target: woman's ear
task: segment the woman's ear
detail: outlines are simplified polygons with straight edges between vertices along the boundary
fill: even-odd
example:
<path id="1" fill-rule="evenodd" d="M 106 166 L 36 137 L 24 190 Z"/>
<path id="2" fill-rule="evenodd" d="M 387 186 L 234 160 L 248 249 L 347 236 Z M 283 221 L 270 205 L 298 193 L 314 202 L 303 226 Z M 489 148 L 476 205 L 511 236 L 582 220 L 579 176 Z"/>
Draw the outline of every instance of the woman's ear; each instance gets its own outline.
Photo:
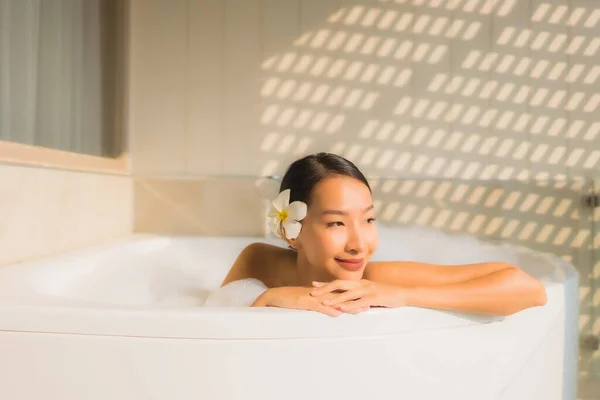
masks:
<path id="1" fill-rule="evenodd" d="M 291 239 L 286 236 L 284 227 L 282 225 L 281 230 L 283 239 L 285 240 L 288 245 L 288 246 L 297 251 L 300 244 L 298 242 L 297 238 L 295 238 Z"/>
<path id="2" fill-rule="evenodd" d="M 296 239 L 291 239 L 285 238 L 286 242 L 287 242 L 288 246 L 295 250 L 297 250 L 297 243 Z"/>

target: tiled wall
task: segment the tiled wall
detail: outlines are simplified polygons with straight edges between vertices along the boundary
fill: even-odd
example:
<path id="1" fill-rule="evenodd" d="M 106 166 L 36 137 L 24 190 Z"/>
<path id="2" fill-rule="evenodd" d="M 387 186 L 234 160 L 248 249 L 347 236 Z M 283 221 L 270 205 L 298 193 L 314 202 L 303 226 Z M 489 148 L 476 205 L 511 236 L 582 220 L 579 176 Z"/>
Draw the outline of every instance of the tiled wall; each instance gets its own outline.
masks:
<path id="1" fill-rule="evenodd" d="M 137 174 L 186 176 L 208 174 L 258 175 L 280 173 L 291 160 L 307 152 L 326 150 L 340 153 L 357 162 L 367 174 L 417 178 L 491 179 L 514 180 L 577 177 L 598 173 L 600 166 L 600 122 L 595 118 L 600 108 L 600 4 L 595 0 L 253 0 L 134 0 L 131 8 L 133 171 Z"/>
<path id="2" fill-rule="evenodd" d="M 178 231 L 163 215 L 174 212 L 166 206 L 161 213 L 155 212 L 158 205 L 141 186 L 145 179 L 160 179 L 162 195 L 179 197 L 179 180 L 188 180 L 187 185 L 203 176 L 248 176 L 281 175 L 291 160 L 310 152 L 333 151 L 354 161 L 373 181 L 376 198 L 382 199 L 379 209 L 388 223 L 432 225 L 445 230 L 470 232 L 483 237 L 513 241 L 581 263 L 582 273 L 588 276 L 593 232 L 589 211 L 581 209 L 580 197 L 586 193 L 593 177 L 600 178 L 600 121 L 596 118 L 600 104 L 600 4 L 594 0 L 326 0 L 172 0 L 133 0 L 131 5 L 130 112 L 132 170 L 136 181 L 136 204 L 153 204 L 152 211 L 136 213 L 136 227 L 143 230 Z M 189 224 L 184 232 L 196 232 Z M 258 232 L 262 225 L 249 229 Z"/>
<path id="3" fill-rule="evenodd" d="M 29 167 L 0 164 L 0 266 L 80 248 L 84 246 L 93 245 L 119 237 L 130 234 L 132 230 L 132 214 L 133 194 L 131 177 L 34 167 Z"/>
<path id="4" fill-rule="evenodd" d="M 181 235 L 228 236 L 263 236 L 267 233 L 265 216 L 268 211 L 268 202 L 260 196 L 259 187 L 255 180 L 230 178 L 220 179 L 185 179 L 137 178 L 135 182 L 135 200 L 134 205 L 135 219 L 134 232 L 144 232 Z"/>

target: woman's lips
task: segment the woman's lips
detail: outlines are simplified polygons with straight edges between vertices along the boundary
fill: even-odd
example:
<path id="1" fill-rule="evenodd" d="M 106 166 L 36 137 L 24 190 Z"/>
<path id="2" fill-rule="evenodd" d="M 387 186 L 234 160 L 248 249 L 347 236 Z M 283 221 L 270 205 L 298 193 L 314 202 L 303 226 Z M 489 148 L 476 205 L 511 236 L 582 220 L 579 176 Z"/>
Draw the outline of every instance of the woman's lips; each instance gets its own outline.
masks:
<path id="1" fill-rule="evenodd" d="M 364 263 L 364 259 L 345 259 L 335 258 L 335 259 L 341 267 L 349 271 L 357 271 L 361 269 L 362 269 Z"/>

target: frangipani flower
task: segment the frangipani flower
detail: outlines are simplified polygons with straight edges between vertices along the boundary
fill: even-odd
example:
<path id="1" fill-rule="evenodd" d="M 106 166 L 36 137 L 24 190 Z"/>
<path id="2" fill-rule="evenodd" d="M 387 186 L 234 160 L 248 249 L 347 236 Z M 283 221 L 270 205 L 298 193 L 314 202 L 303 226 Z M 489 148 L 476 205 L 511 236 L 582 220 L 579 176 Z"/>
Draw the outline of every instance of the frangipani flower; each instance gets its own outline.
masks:
<path id="1" fill-rule="evenodd" d="M 307 207 L 306 203 L 299 201 L 295 201 L 289 204 L 290 194 L 290 189 L 286 189 L 280 193 L 272 202 L 272 208 L 268 215 L 269 217 L 269 226 L 273 233 L 279 237 L 281 237 L 283 228 L 288 239 L 295 239 L 301 231 L 302 225 L 299 221 L 305 218 L 307 211 Z"/>

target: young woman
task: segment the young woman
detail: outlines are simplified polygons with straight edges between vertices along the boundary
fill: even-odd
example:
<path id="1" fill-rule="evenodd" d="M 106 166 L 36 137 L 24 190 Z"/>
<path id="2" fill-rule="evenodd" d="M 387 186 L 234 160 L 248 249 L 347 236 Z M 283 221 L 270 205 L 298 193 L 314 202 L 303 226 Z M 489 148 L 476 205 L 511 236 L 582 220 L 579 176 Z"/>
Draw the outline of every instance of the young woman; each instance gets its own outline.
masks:
<path id="1" fill-rule="evenodd" d="M 336 317 L 342 313 L 359 313 L 373 307 L 392 307 L 413 306 L 505 316 L 530 307 L 546 304 L 546 293 L 543 284 L 516 266 L 502 262 L 489 262 L 448 267 L 448 266 L 404 261 L 368 262 L 377 247 L 378 238 L 370 187 L 365 177 L 353 163 L 338 155 L 327 153 L 318 153 L 299 159 L 290 165 L 282 181 L 279 195 L 273 202 L 270 225 L 274 232 L 286 241 L 290 248 L 278 247 L 263 243 L 254 243 L 242 250 L 221 286 L 237 280 L 252 278 L 262 281 L 268 287 L 252 305 L 258 307 L 268 306 L 318 311 Z"/>

